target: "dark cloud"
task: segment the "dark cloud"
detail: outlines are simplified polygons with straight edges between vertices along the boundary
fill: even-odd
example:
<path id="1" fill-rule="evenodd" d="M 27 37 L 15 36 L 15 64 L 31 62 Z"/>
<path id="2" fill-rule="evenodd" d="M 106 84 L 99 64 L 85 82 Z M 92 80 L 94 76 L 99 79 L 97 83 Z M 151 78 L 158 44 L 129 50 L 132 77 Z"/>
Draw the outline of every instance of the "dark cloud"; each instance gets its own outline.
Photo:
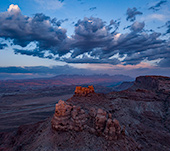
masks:
<path id="1" fill-rule="evenodd" d="M 61 24 L 69 20 L 67 19 L 69 18 L 57 20 L 58 19 L 54 18 L 51 20 L 51 23 L 59 27 L 60 25 L 61 27 Z"/>
<path id="2" fill-rule="evenodd" d="M 114 51 L 117 53 L 130 55 L 136 52 L 146 51 L 146 50 L 151 48 L 160 47 L 163 42 L 164 41 L 157 38 L 161 35 L 157 33 L 155 33 L 149 34 L 141 32 L 144 26 L 144 23 L 134 22 L 130 27 L 132 31 L 130 33 L 122 34 L 118 34 L 114 35 L 114 38 L 110 44 L 101 52 L 106 53 L 111 53 Z"/>
<path id="3" fill-rule="evenodd" d="M 117 20 L 111 20 L 109 25 L 107 26 L 108 30 L 112 30 L 113 29 L 112 34 L 115 33 L 118 30 L 119 27 L 121 22 L 120 22 L 120 19 Z M 114 29 L 113 28 L 114 28 Z"/>
<path id="4" fill-rule="evenodd" d="M 92 7 L 88 9 L 91 11 L 93 11 L 97 9 L 97 7 Z"/>
<path id="5" fill-rule="evenodd" d="M 100 63 L 105 64 L 110 64 L 115 65 L 120 63 L 120 61 L 119 60 L 115 58 L 111 59 L 100 59 L 90 58 L 86 56 L 85 56 L 81 58 L 70 58 L 72 57 L 68 58 L 65 58 L 62 60 L 68 63 L 87 63 L 98 64 L 102 64 Z"/>
<path id="6" fill-rule="evenodd" d="M 79 20 L 75 26 L 75 33 L 72 37 L 72 48 L 74 48 L 72 55 L 73 58 L 77 56 L 86 52 L 92 51 L 94 48 L 103 47 L 107 45 L 113 38 L 112 34 L 110 32 L 110 28 L 107 27 L 105 22 L 98 18 L 90 17 L 92 18 L 86 18 L 86 16 L 83 20 Z"/>
<path id="7" fill-rule="evenodd" d="M 159 55 L 155 58 L 152 57 L 148 58 L 147 54 L 148 50 L 161 49 L 166 45 L 166 41 L 160 39 L 158 38 L 162 35 L 159 33 L 154 32 L 151 34 L 145 33 L 143 30 L 145 25 L 144 22 L 135 22 L 131 25 L 129 27 L 131 31 L 131 32 L 125 34 L 115 33 L 111 32 L 111 28 L 104 22 L 100 19 L 96 18 L 86 18 L 83 20 L 79 20 L 78 23 L 75 28 L 75 35 L 74 35 L 72 40 L 73 43 L 72 48 L 74 48 L 72 54 L 71 58 L 66 58 L 62 61 L 64 61 L 68 63 L 103 63 L 114 64 L 118 64 L 121 62 L 117 59 L 109 59 L 113 56 L 117 54 L 121 57 L 122 57 L 126 56 L 124 60 L 123 59 L 124 64 L 138 64 L 142 61 L 146 59 L 150 60 L 159 58 Z M 81 57 L 77 57 L 77 56 L 85 54 L 86 53 L 91 56 Z M 152 55 L 154 55 L 158 53 L 156 51 L 152 51 Z M 161 50 L 164 51 L 166 50 Z"/>
<path id="8" fill-rule="evenodd" d="M 4 44 L 0 43 L 0 49 L 4 49 L 6 46 L 7 48 L 7 44 Z"/>
<path id="9" fill-rule="evenodd" d="M 167 2 L 167 0 L 162 0 L 155 5 L 150 7 L 149 10 L 153 10 L 156 11 L 160 10 L 161 5 L 168 3 Z"/>
<path id="10" fill-rule="evenodd" d="M 168 44 L 169 42 L 167 41 L 165 41 L 159 44 L 156 44 L 146 50 L 141 52 L 137 52 L 133 54 L 126 57 L 124 61 L 127 62 L 124 64 L 134 64 L 132 65 L 140 63 L 141 61 L 147 59 L 149 61 L 157 60 L 161 59 L 160 63 L 158 60 L 157 65 L 163 67 L 167 66 L 165 67 L 170 67 L 170 64 L 168 64 L 168 60 L 170 57 L 170 46 Z"/>
<path id="11" fill-rule="evenodd" d="M 136 7 L 132 7 L 134 8 L 128 8 L 126 13 L 127 17 L 126 20 L 130 20 L 131 22 L 136 20 L 136 15 L 142 15 L 143 13 L 139 11 L 138 11 Z"/>
<path id="12" fill-rule="evenodd" d="M 55 19 L 51 19 L 50 17 L 43 14 L 42 13 L 36 14 L 31 18 L 26 16 L 22 15 L 19 9 L 14 8 L 10 7 L 12 8 L 6 12 L 2 13 L 0 13 L 0 25 L 1 23 L 0 30 L 0 37 L 3 38 L 8 38 L 13 39 L 13 43 L 20 46 L 24 47 L 30 43 L 31 42 L 37 42 L 39 50 L 40 51 L 47 50 L 52 53 L 55 54 L 59 54 L 61 55 L 67 53 L 67 51 L 63 49 L 63 45 L 67 39 L 66 30 L 60 27 L 60 25 L 62 21 L 58 21 Z"/>
<path id="13" fill-rule="evenodd" d="M 145 26 L 145 23 L 143 22 L 139 22 L 137 21 L 135 22 L 131 25 L 124 27 L 123 30 L 128 29 L 132 30 L 130 31 L 139 32 L 144 31 L 151 32 L 155 32 L 152 30 L 143 30 Z"/>
<path id="14" fill-rule="evenodd" d="M 31 56 L 36 56 L 40 58 L 45 58 L 45 51 L 40 51 L 39 49 L 29 50 L 25 50 L 15 49 L 14 53 L 15 51 L 15 54 L 19 54 Z"/>
<path id="15" fill-rule="evenodd" d="M 144 28 L 145 24 L 144 22 L 134 22 L 130 27 L 131 30 L 135 32 L 139 32 Z"/>
<path id="16" fill-rule="evenodd" d="M 91 17 L 89 18 L 85 17 L 84 19 L 80 20 L 75 24 L 75 28 L 74 33 L 71 37 L 67 37 L 66 30 L 61 27 L 61 23 L 68 20 L 63 20 L 51 19 L 50 17 L 43 14 L 36 14 L 32 17 L 29 17 L 22 15 L 19 9 L 11 9 L 7 12 L 1 13 L 0 16 L 0 37 L 13 39 L 13 43 L 21 46 L 21 48 L 14 49 L 16 54 L 21 54 L 35 56 L 42 58 L 46 58 L 63 61 L 69 63 L 94 63 L 99 64 L 99 63 L 116 65 L 117 64 L 128 64 L 135 65 L 140 63 L 145 60 L 149 60 L 150 61 L 158 59 L 162 60 L 158 64 L 158 66 L 164 66 L 165 63 L 169 61 L 170 48 L 169 41 L 161 39 L 161 34 L 153 31 L 146 32 L 145 27 L 145 23 L 136 21 L 127 27 L 130 31 L 126 33 L 118 33 L 118 29 L 120 24 L 120 20 L 111 20 L 108 24 L 100 18 Z M 128 19 L 132 20 L 135 16 L 141 14 L 134 8 L 130 9 L 133 15 Z M 29 43 L 34 43 L 35 47 L 31 49 L 27 49 Z M 166 25 L 168 29 L 167 32 L 169 34 L 170 24 L 168 21 Z"/>

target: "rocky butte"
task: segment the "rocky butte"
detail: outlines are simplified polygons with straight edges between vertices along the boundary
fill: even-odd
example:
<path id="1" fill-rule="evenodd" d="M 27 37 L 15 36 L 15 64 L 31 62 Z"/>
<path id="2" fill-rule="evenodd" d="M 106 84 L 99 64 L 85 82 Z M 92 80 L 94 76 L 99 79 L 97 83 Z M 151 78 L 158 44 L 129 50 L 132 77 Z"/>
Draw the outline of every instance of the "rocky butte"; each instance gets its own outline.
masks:
<path id="1" fill-rule="evenodd" d="M 91 86 L 85 87 L 77 86 L 75 90 L 75 96 L 86 96 L 91 93 L 94 93 L 94 88 L 92 84 Z"/>

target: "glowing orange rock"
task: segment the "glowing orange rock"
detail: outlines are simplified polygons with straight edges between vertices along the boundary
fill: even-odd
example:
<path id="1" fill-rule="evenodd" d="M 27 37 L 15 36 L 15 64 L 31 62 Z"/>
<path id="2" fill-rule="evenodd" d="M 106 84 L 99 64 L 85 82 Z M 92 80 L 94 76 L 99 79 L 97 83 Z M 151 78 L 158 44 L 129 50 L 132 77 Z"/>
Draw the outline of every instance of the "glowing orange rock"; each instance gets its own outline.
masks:
<path id="1" fill-rule="evenodd" d="M 85 87 L 77 86 L 75 90 L 75 95 L 84 96 L 85 96 L 90 93 L 94 93 L 94 89 L 93 85 L 89 86 L 87 87 L 89 88 Z"/>

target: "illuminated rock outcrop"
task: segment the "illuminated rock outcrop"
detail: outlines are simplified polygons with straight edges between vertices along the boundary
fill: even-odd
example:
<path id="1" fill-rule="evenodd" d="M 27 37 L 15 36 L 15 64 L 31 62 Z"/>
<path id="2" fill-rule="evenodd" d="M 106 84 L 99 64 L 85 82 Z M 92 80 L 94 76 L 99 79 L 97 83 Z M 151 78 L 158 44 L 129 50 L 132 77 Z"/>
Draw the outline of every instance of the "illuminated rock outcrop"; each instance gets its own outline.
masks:
<path id="1" fill-rule="evenodd" d="M 91 86 L 85 87 L 77 86 L 75 90 L 75 95 L 78 96 L 85 96 L 89 94 L 90 93 L 94 93 L 94 88 L 91 84 Z"/>
<path id="2" fill-rule="evenodd" d="M 56 104 L 55 113 L 51 121 L 52 127 L 52 128 L 56 130 L 69 131 L 67 130 L 81 131 L 85 130 L 91 133 L 101 136 L 105 137 L 106 139 L 113 140 L 120 138 L 122 135 L 121 130 L 122 130 L 118 120 L 114 119 L 113 121 L 112 116 L 112 114 L 108 113 L 100 108 L 96 110 L 95 108 L 90 108 L 90 109 L 86 111 L 80 107 L 78 106 L 74 106 L 70 104 L 65 103 L 65 102 L 61 100 Z"/>

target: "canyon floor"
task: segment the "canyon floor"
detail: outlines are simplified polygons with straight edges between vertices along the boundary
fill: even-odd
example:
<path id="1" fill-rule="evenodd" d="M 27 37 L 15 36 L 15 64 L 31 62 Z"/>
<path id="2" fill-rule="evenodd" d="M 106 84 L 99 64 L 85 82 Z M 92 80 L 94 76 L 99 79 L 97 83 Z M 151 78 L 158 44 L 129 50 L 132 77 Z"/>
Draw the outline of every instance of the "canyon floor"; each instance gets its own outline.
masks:
<path id="1" fill-rule="evenodd" d="M 66 94 L 68 95 L 64 95 L 58 96 L 37 98 L 29 99 L 31 98 L 27 99 L 22 98 L 22 100 L 17 100 L 12 97 L 3 98 L 2 100 L 6 102 L 6 103 L 1 104 L 0 107 L 0 120 L 1 122 L 0 127 L 0 131 L 7 131 L 5 132 L 16 130 L 20 125 L 27 124 L 35 123 L 48 117 L 53 115 L 54 109 L 55 104 L 57 103 L 59 99 L 65 100 L 71 97 L 73 95 L 71 94 Z M 10 102 L 10 104 L 8 103 L 7 102 Z"/>

